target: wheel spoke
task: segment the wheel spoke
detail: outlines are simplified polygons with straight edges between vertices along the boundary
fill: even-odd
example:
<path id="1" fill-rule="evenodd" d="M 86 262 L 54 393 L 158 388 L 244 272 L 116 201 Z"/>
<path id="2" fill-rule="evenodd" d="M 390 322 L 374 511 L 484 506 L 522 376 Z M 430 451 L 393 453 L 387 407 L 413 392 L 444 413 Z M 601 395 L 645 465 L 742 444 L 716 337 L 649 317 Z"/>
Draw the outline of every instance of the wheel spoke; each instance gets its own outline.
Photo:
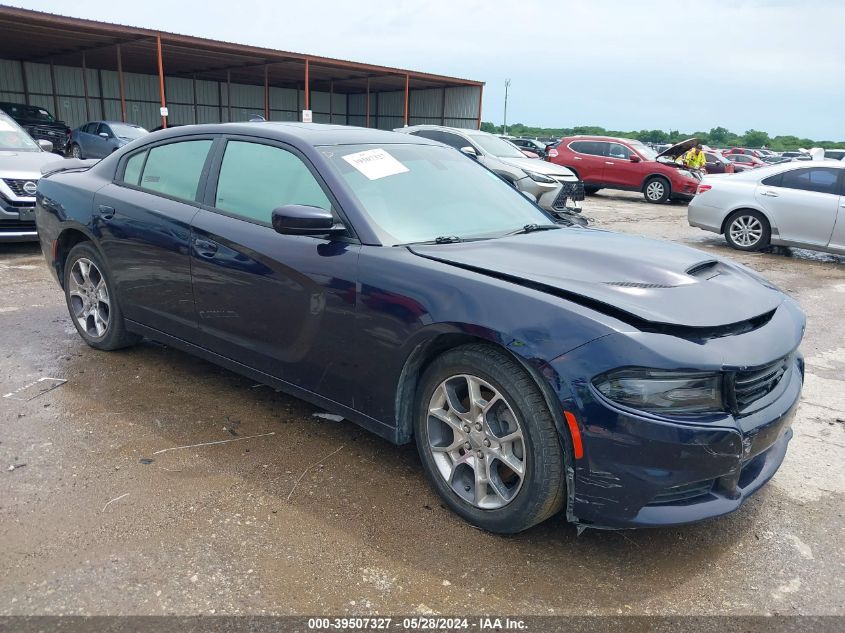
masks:
<path id="1" fill-rule="evenodd" d="M 500 461 L 515 474 L 521 478 L 524 474 L 524 464 L 514 456 L 511 454 L 506 454 L 500 451 L 496 455 L 496 459 Z"/>

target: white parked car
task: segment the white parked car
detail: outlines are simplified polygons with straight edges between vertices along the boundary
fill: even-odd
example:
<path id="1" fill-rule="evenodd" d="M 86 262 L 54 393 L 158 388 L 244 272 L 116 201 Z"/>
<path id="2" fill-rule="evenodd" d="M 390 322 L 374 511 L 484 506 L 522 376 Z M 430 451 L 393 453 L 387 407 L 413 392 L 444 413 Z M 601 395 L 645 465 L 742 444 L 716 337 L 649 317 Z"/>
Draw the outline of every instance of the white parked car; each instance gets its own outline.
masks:
<path id="1" fill-rule="evenodd" d="M 729 245 L 740 250 L 750 251 L 763 249 L 771 244 L 804 247 L 836 253 L 845 253 L 845 164 L 831 161 L 784 163 L 738 174 L 706 176 L 699 186 L 698 192 L 687 208 L 689 225 L 724 235 Z"/>

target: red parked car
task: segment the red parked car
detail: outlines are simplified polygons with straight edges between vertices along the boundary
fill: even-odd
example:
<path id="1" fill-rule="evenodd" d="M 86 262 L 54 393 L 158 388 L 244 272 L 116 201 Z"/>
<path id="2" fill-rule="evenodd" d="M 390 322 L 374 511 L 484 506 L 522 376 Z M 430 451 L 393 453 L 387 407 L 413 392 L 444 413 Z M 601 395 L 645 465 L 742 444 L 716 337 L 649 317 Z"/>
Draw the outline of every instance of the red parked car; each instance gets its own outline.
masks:
<path id="1" fill-rule="evenodd" d="M 721 151 L 724 156 L 726 156 L 739 154 L 744 155 L 749 155 L 758 158 L 762 158 L 762 154 L 759 150 L 744 148 L 732 148 Z"/>
<path id="2" fill-rule="evenodd" d="M 709 174 L 726 173 L 735 173 L 735 168 L 734 164 L 722 155 L 715 151 L 706 148 L 704 151 L 706 159 L 705 171 Z"/>
<path id="3" fill-rule="evenodd" d="M 689 139 L 658 154 L 637 140 L 597 136 L 574 136 L 563 138 L 557 146 L 548 150 L 547 161 L 570 168 L 584 183 L 586 193 L 593 193 L 603 188 L 616 189 L 642 192 L 647 202 L 662 203 L 670 199 L 690 200 L 696 192 L 700 179 L 700 175 L 673 161 L 696 144 L 697 139 Z"/>
<path id="4" fill-rule="evenodd" d="M 754 169 L 768 165 L 769 164 L 756 157 L 748 154 L 730 154 L 725 156 L 729 160 L 737 167 L 741 167 L 743 172 L 746 169 Z"/>

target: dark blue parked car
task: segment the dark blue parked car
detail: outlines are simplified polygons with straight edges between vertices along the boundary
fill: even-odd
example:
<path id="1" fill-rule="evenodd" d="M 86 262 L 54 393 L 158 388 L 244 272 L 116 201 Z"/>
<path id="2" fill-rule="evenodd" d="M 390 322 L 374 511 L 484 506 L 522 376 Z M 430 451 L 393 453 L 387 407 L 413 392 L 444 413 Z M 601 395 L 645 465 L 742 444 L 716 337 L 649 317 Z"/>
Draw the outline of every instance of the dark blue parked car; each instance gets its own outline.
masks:
<path id="1" fill-rule="evenodd" d="M 149 133 L 146 129 L 138 125 L 113 121 L 94 121 L 86 123 L 72 131 L 68 146 L 68 152 L 71 157 L 81 159 L 95 159 L 103 158 L 130 142 Z"/>
<path id="2" fill-rule="evenodd" d="M 331 410 L 396 443 L 415 441 L 430 483 L 453 510 L 469 522 L 495 532 L 518 532 L 564 509 L 569 520 L 585 527 L 634 527 L 685 523 L 731 512 L 768 480 L 783 461 L 803 380 L 803 362 L 798 350 L 806 321 L 798 304 L 746 267 L 689 248 L 625 235 L 560 225 L 506 183 L 456 150 L 419 137 L 357 128 L 290 123 L 249 123 L 185 127 L 144 136 L 91 167 L 72 160 L 38 183 L 37 225 L 43 251 L 65 294 L 74 325 L 88 345 L 105 351 L 130 345 L 145 336 L 189 352 Z"/>

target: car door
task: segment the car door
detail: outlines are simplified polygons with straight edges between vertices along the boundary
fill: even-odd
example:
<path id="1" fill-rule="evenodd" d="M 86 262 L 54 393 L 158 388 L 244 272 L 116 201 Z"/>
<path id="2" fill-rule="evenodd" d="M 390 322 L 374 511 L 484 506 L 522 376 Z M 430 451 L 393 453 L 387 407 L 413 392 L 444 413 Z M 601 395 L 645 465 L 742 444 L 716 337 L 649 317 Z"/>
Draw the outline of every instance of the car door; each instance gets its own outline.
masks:
<path id="1" fill-rule="evenodd" d="M 357 262 L 360 246 L 353 236 L 328 239 L 311 236 L 281 235 L 271 227 L 271 210 L 287 204 L 304 204 L 329 209 L 342 221 L 335 201 L 304 156 L 291 147 L 248 137 L 232 136 L 218 149 L 212 176 L 206 191 L 204 208 L 193 218 L 191 251 L 193 288 L 201 344 L 214 352 L 279 379 L 346 405 L 353 405 L 351 370 L 355 355 L 354 346 Z"/>
<path id="2" fill-rule="evenodd" d="M 808 166 L 783 172 L 762 180 L 756 189 L 755 196 L 759 204 L 770 213 L 778 230 L 779 238 L 786 241 L 819 246 L 827 246 L 830 241 L 839 210 L 841 187 L 840 178 L 842 169 L 827 167 L 812 167 Z"/>
<path id="3" fill-rule="evenodd" d="M 602 174 L 602 181 L 610 185 L 615 185 L 623 188 L 628 187 L 638 188 L 642 184 L 643 178 L 641 161 L 631 162 L 631 156 L 635 154 L 631 149 L 621 143 L 613 142 L 603 142 L 604 163 Z"/>
<path id="4" fill-rule="evenodd" d="M 100 245 L 106 257 L 126 318 L 190 342 L 196 340 L 196 320 L 190 271 L 191 220 L 199 209 L 198 195 L 204 188 L 213 137 L 207 136 L 164 141 L 135 151 L 121 159 L 114 182 L 97 191 L 94 198 L 94 230 L 100 237 Z"/>
<path id="5" fill-rule="evenodd" d="M 841 252 L 845 252 L 845 169 L 841 169 L 840 172 L 839 203 L 837 211 L 837 219 L 828 245 L 830 249 L 835 249 Z"/>
<path id="6" fill-rule="evenodd" d="M 596 141 L 571 141 L 568 146 L 572 153 L 571 159 L 565 166 L 570 167 L 576 171 L 582 181 L 590 183 L 602 183 L 604 167 L 603 143 Z"/>
<path id="7" fill-rule="evenodd" d="M 110 132 L 107 125 L 100 123 L 96 128 L 93 134 L 90 135 L 90 139 L 89 146 L 86 150 L 85 154 L 87 158 L 103 158 L 110 154 L 109 143 L 109 137 Z M 100 136 L 106 133 L 106 137 Z"/>

